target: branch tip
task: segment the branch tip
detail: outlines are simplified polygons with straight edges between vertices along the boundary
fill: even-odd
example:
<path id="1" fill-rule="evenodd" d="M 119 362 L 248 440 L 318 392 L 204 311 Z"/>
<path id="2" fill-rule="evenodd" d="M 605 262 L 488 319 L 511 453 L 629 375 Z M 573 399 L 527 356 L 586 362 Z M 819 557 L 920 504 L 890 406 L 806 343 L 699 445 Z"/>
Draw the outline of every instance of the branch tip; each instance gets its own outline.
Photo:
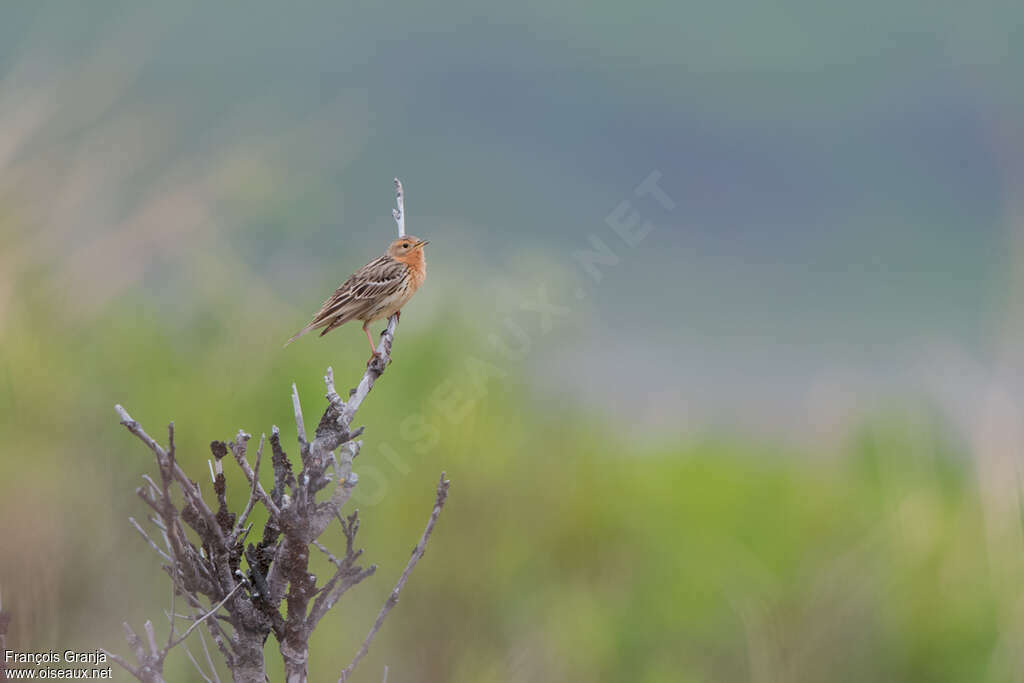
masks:
<path id="1" fill-rule="evenodd" d="M 391 211 L 397 225 L 399 238 L 406 236 L 405 223 L 404 190 L 401 181 L 395 176 L 394 181 L 396 196 L 396 208 Z"/>

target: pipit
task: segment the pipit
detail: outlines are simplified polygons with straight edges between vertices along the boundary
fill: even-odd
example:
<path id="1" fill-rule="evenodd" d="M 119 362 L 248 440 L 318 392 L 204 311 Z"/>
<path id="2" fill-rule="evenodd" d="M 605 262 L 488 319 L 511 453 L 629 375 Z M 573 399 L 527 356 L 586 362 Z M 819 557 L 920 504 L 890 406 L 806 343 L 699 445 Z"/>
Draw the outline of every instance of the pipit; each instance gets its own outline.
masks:
<path id="1" fill-rule="evenodd" d="M 324 302 L 319 311 L 308 324 L 287 342 L 286 346 L 311 330 L 323 328 L 320 336 L 352 320 L 359 320 L 363 322 L 362 328 L 367 337 L 372 353 L 371 360 L 378 356 L 368 326 L 373 321 L 389 318 L 393 314 L 400 314 L 402 307 L 408 302 L 425 280 L 427 270 L 423 247 L 429 242 L 412 236 L 404 236 L 392 242 L 384 255 L 368 263 L 353 274 Z"/>

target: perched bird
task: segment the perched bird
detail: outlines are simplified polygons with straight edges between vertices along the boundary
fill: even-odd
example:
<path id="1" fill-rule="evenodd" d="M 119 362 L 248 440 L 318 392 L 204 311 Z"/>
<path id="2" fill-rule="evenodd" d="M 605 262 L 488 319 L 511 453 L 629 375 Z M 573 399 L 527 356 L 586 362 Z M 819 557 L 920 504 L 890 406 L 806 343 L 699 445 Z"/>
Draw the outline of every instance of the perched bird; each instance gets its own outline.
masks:
<path id="1" fill-rule="evenodd" d="M 373 321 L 389 318 L 393 314 L 400 314 L 402 308 L 424 282 L 426 275 L 424 248 L 429 242 L 412 236 L 404 236 L 392 242 L 384 255 L 370 262 L 351 275 L 323 304 L 319 311 L 310 322 L 287 342 L 286 346 L 311 330 L 323 328 L 321 336 L 353 319 L 363 321 L 362 328 L 368 339 L 373 357 L 378 356 L 368 326 Z"/>

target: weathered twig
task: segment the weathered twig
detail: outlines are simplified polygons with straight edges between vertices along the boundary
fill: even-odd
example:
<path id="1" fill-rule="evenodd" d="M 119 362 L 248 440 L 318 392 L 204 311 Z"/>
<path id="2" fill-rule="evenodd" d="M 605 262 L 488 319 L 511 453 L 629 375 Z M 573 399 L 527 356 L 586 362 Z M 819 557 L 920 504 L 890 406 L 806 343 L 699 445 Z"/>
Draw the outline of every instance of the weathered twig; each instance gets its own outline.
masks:
<path id="1" fill-rule="evenodd" d="M 137 668 L 131 665 L 123 658 L 115 653 L 105 650 L 103 650 L 107 657 L 124 669 L 137 679 L 142 680 Z"/>
<path id="2" fill-rule="evenodd" d="M 219 541 L 223 542 L 223 538 L 217 525 L 215 516 L 212 511 L 203 500 L 199 492 L 198 485 L 191 481 L 177 463 L 170 459 L 167 452 L 149 436 L 121 405 L 115 405 L 115 411 L 119 414 L 122 424 L 153 451 L 157 458 L 159 465 L 169 461 L 172 476 L 179 484 L 184 495 L 196 508 L 210 526 L 215 534 L 220 535 Z"/>
<path id="3" fill-rule="evenodd" d="M 313 541 L 313 545 L 323 553 L 325 554 L 330 562 L 336 566 L 341 566 L 341 561 L 336 557 L 322 544 L 318 541 Z"/>
<path id="4" fill-rule="evenodd" d="M 265 433 L 262 433 L 257 452 L 255 464 L 253 470 L 253 477 L 251 481 L 251 488 L 249 498 L 245 508 L 238 520 L 232 535 L 233 540 L 238 539 L 257 499 L 257 489 L 262 488 L 259 483 L 259 471 L 266 438 Z M 264 491 L 263 496 L 268 495 Z"/>
<path id="5" fill-rule="evenodd" d="M 171 649 L 184 641 L 192 631 L 220 609 L 234 594 L 243 584 L 239 582 L 223 599 L 207 612 L 192 622 L 192 623 L 184 633 L 163 649 L 164 656 Z"/>
<path id="6" fill-rule="evenodd" d="M 122 623 L 130 646 L 135 654 L 137 665 L 133 666 L 123 658 L 111 652 L 104 651 L 112 660 L 130 673 L 138 680 L 147 683 L 163 683 L 164 679 L 162 674 L 163 656 L 156 645 L 152 622 L 148 621 L 144 624 L 150 647 L 148 653 L 138 635 L 127 622 Z"/>
<path id="7" fill-rule="evenodd" d="M 158 647 L 152 622 L 147 620 L 144 625 L 144 629 L 149 647 L 147 651 L 139 637 L 127 622 L 123 624 L 129 644 L 135 653 L 137 664 L 133 666 L 123 658 L 111 652 L 104 650 L 109 657 L 139 680 L 148 683 L 156 683 L 163 680 L 162 672 L 164 659 L 173 648 L 183 643 L 194 630 L 217 612 L 242 585 L 241 582 L 219 602 L 210 609 L 193 620 L 185 632 L 174 639 L 174 613 L 172 600 L 172 610 L 168 614 L 170 629 L 167 643 L 162 647 Z"/>
<path id="8" fill-rule="evenodd" d="M 207 676 L 187 646 L 186 644 L 183 648 L 188 658 L 197 672 L 201 677 L 205 683 L 214 683 L 214 681 Z"/>
<path id="9" fill-rule="evenodd" d="M 391 609 L 397 604 L 400 593 L 416 565 L 425 552 L 427 543 L 447 498 L 450 482 L 444 478 L 446 474 L 442 473 L 438 487 L 434 507 L 425 529 L 406 567 L 384 605 L 381 609 L 375 621 L 350 665 L 342 671 L 337 683 L 344 683 L 361 660 L 368 652 L 370 645 Z"/>
<path id="10" fill-rule="evenodd" d="M 250 483 L 252 490 L 272 515 L 276 516 L 280 514 L 279 509 L 259 482 L 258 471 L 254 471 L 246 459 L 246 449 L 243 441 L 248 441 L 249 435 L 243 432 L 239 432 L 233 454 L 240 468 Z M 262 437 L 257 455 L 257 467 L 262 454 L 263 440 Z M 248 516 L 248 510 L 243 514 L 242 524 Z"/>
<path id="11" fill-rule="evenodd" d="M 292 395 L 294 415 L 297 429 L 298 439 L 302 452 L 305 453 L 308 449 L 306 432 L 304 422 L 300 401 L 296 384 L 292 382 Z"/>
<path id="12" fill-rule="evenodd" d="M 167 562 L 173 562 L 172 558 L 162 550 L 156 544 L 133 517 L 129 517 L 129 522 L 147 542 L 158 555 Z"/>
<path id="13" fill-rule="evenodd" d="M 405 227 L 404 191 L 401 181 L 396 177 L 394 181 L 396 192 L 396 207 L 393 211 L 393 216 L 396 220 L 399 238 L 404 237 L 406 233 Z"/>
<path id="14" fill-rule="evenodd" d="M 393 315 L 389 319 L 385 329 L 381 335 L 381 340 L 376 349 L 377 354 L 370 363 L 361 381 L 345 403 L 345 408 L 342 414 L 346 427 L 350 424 L 356 412 L 371 390 L 375 382 L 383 372 L 390 360 L 395 331 L 398 323 L 398 315 Z"/>
<path id="15" fill-rule="evenodd" d="M 347 590 L 376 572 L 376 564 L 364 569 L 354 564 L 362 554 L 362 549 L 356 550 L 354 546 L 354 540 L 359 527 L 358 509 L 345 519 L 339 517 L 346 539 L 346 553 L 344 559 L 340 560 L 322 548 L 336 568 L 334 575 L 319 590 L 308 618 L 309 627 L 314 629 L 317 624 Z"/>
<path id="16" fill-rule="evenodd" d="M 207 663 L 210 667 L 210 671 L 215 683 L 221 683 L 214 663 L 210 654 L 210 652 L 201 629 L 199 633 L 200 640 Z"/>

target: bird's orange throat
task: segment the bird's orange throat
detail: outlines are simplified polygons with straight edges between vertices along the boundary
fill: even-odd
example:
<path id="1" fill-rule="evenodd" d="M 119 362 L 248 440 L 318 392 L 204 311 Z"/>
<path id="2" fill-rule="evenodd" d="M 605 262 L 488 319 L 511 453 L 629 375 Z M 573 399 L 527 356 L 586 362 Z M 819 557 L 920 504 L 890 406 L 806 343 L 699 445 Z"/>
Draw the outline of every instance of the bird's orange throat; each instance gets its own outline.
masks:
<path id="1" fill-rule="evenodd" d="M 426 277 L 426 263 L 425 256 L 422 249 L 417 249 L 406 255 L 395 258 L 409 267 L 408 268 L 413 281 L 414 290 L 419 288 L 423 283 Z"/>

